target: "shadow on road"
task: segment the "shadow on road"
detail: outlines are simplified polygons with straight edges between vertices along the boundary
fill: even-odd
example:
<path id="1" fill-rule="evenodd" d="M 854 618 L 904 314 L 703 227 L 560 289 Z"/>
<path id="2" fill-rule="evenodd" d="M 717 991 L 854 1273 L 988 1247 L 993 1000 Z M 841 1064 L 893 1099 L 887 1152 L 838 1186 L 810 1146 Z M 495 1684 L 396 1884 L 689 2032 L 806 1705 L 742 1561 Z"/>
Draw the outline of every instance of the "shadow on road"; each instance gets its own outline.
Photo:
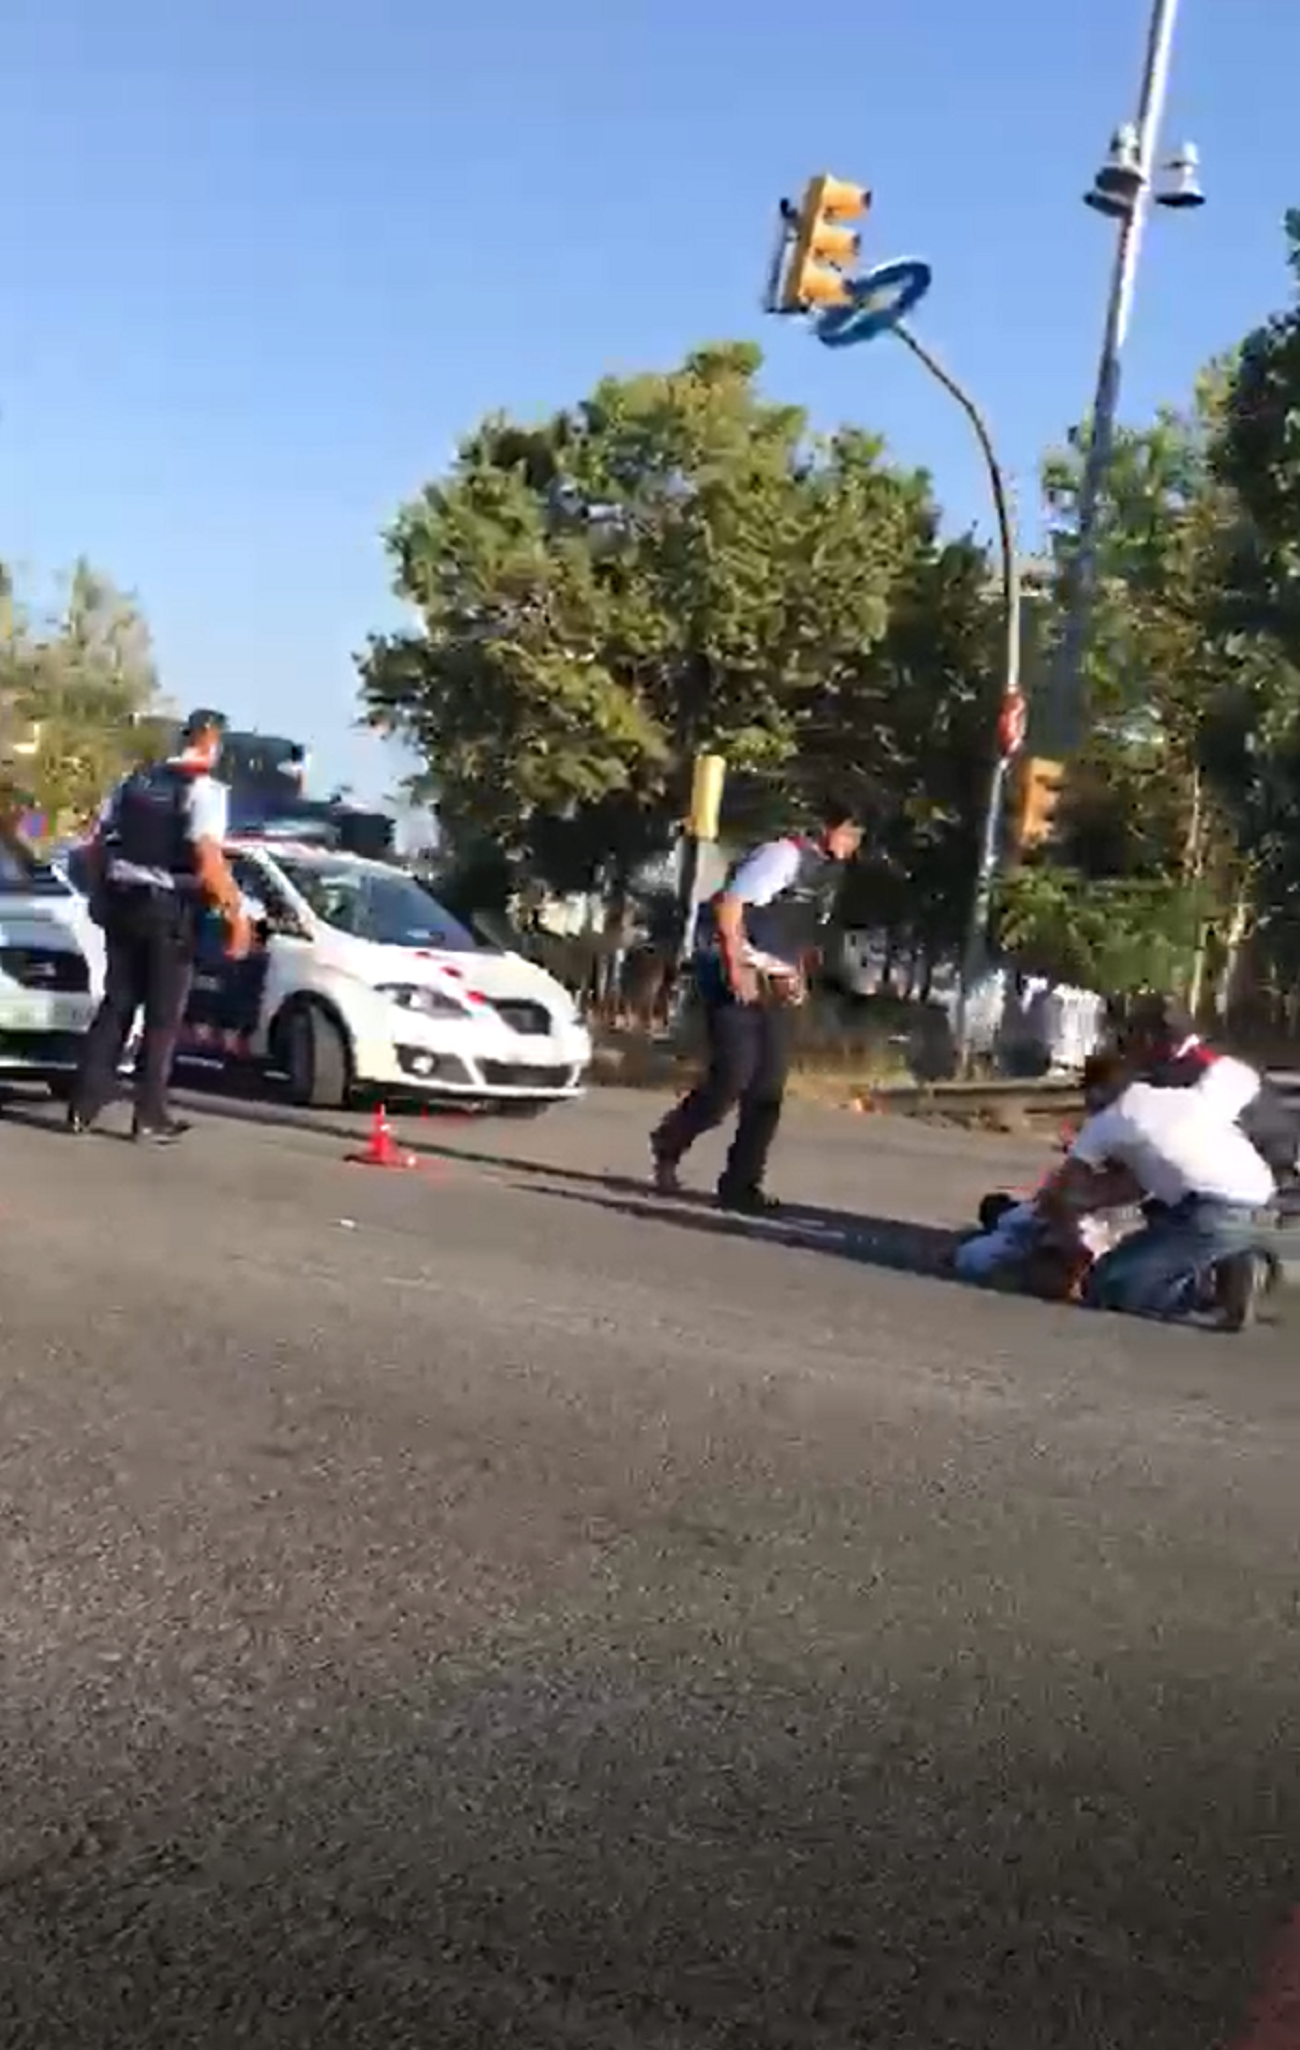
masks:
<path id="1" fill-rule="evenodd" d="M 395 1113 L 394 1127 L 402 1147 L 430 1159 L 479 1167 L 539 1182 L 562 1182 L 628 1196 L 647 1196 L 646 1179 L 604 1170 L 593 1170 L 481 1145 L 459 1144 L 438 1135 L 449 1126 L 460 1132 L 500 1128 L 497 1115 L 453 1110 L 422 1115 Z M 349 1115 L 302 1110 L 285 1103 L 270 1084 L 256 1094 L 244 1079 L 237 1083 L 215 1076 L 207 1087 L 196 1087 L 190 1077 L 171 1096 L 177 1110 L 259 1129 L 278 1128 L 355 1145 L 365 1134 L 366 1111 L 361 1107 Z M 5 1120 L 40 1130 L 62 1130 L 67 1112 L 43 1095 L 9 1094 L 0 1099 L 0 1114 Z M 128 1124 L 113 1125 L 112 1118 L 129 1120 L 129 1100 L 125 1092 L 105 1116 L 104 1137 L 126 1137 Z M 709 1198 L 684 1195 L 677 1201 L 707 1203 Z"/>
<path id="2" fill-rule="evenodd" d="M 951 1272 L 951 1256 L 959 1234 L 953 1230 L 895 1218 L 887 1218 L 807 1205 L 785 1204 L 773 1218 L 748 1218 L 713 1208 L 706 1198 L 663 1199 L 646 1196 L 643 1184 L 614 1185 L 605 1178 L 611 1193 L 605 1195 L 550 1185 L 531 1190 L 550 1199 L 593 1206 L 635 1220 L 723 1238 L 741 1239 L 791 1249 L 811 1251 L 932 1278 L 956 1279 Z M 565 1182 L 584 1179 L 564 1173 Z"/>

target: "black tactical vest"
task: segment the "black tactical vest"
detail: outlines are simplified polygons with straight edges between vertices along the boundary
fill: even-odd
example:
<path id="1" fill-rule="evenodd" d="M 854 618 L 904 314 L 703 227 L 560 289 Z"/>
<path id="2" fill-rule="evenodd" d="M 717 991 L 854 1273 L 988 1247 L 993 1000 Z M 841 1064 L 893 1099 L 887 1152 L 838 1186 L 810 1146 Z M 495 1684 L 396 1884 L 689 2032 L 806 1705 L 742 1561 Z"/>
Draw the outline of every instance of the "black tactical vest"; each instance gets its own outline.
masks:
<path id="1" fill-rule="evenodd" d="M 128 863 L 134 868 L 166 874 L 178 891 L 197 891 L 195 852 L 189 821 L 189 798 L 196 771 L 178 763 L 168 762 L 137 770 L 121 788 L 108 838 L 109 861 Z"/>
<path id="2" fill-rule="evenodd" d="M 749 943 L 757 950 L 796 967 L 818 946 L 822 929 L 832 910 L 839 866 L 817 843 L 798 839 L 799 866 L 790 884 L 767 905 L 745 905 L 744 924 Z M 711 906 L 706 906 L 701 918 L 700 939 L 703 946 L 711 946 L 716 938 L 716 925 Z"/>

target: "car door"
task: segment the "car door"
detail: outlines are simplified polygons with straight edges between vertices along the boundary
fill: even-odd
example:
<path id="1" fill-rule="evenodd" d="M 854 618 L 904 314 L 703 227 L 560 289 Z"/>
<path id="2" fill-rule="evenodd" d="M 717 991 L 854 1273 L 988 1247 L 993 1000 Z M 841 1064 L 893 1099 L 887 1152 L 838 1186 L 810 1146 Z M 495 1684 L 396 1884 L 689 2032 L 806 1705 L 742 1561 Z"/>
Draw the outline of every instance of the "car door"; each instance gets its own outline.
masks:
<path id="1" fill-rule="evenodd" d="M 262 1050 L 262 1012 L 269 964 L 267 947 L 259 933 L 248 956 L 236 960 L 227 953 L 225 925 L 217 915 L 208 911 L 202 916 L 184 1028 L 186 1051 L 211 1058 L 257 1058 Z M 231 871 L 244 897 L 267 909 L 268 886 L 259 868 L 244 856 L 230 858 Z"/>
<path id="2" fill-rule="evenodd" d="M 266 1058 L 270 1025 L 286 998 L 310 979 L 311 942 L 298 912 L 268 857 L 238 851 L 228 856 L 233 876 L 248 905 L 264 914 L 261 933 L 246 964 L 232 964 L 245 970 L 230 979 L 239 993 L 240 1027 L 247 1037 L 249 1051 L 254 1058 Z"/>

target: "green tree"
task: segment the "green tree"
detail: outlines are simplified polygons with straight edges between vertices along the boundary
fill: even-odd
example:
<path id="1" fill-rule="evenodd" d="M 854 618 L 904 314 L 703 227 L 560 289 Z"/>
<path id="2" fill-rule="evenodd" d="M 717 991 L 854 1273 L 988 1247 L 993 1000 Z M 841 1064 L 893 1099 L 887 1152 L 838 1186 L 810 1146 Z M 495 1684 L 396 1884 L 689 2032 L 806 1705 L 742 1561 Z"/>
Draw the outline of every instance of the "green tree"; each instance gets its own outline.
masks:
<path id="1" fill-rule="evenodd" d="M 854 689 L 848 692 L 839 737 L 828 735 L 828 776 L 836 759 L 849 761 L 874 795 L 873 832 L 844 897 L 845 922 L 882 928 L 901 946 L 930 962 L 957 949 L 969 913 L 981 826 L 996 742 L 996 713 L 1003 680 L 1005 629 L 1002 591 L 994 584 L 987 553 L 969 539 L 943 542 L 938 533 L 938 509 L 928 502 L 917 505 L 914 542 L 889 593 L 889 624 L 878 645 L 864 653 Z"/>
<path id="2" fill-rule="evenodd" d="M 4 591 L 4 631 L 0 635 L 0 779 L 7 807 L 30 804 L 45 814 L 56 832 L 77 825 L 90 815 L 112 781 L 141 748 L 144 721 L 160 710 L 149 632 L 138 610 L 83 560 L 69 575 L 61 603 L 49 616 L 34 616 L 17 607 L 9 584 Z"/>
<path id="3" fill-rule="evenodd" d="M 1073 776 L 1060 853 L 1077 874 L 1076 912 L 1089 894 L 1113 913 L 1116 951 L 1137 966 L 1145 927 L 1149 981 L 1169 978 L 1174 929 L 1182 980 L 1195 1000 L 1203 994 L 1210 942 L 1219 985 L 1225 989 L 1253 923 L 1264 912 L 1270 810 L 1268 761 L 1294 725 L 1297 675 L 1263 636 L 1243 600 L 1243 504 L 1219 457 L 1233 390 L 1231 365 L 1215 364 L 1202 374 L 1188 409 L 1163 408 L 1151 426 L 1117 435 L 1100 538 L 1100 576 L 1094 635 L 1089 658 L 1090 740 Z M 1045 492 L 1058 562 L 1064 567 L 1073 546 L 1083 436 L 1045 465 Z M 1059 911 L 1055 893 L 1022 881 L 1010 902 L 1010 923 L 1031 934 L 1030 907 L 1037 904 L 1048 929 Z"/>
<path id="4" fill-rule="evenodd" d="M 1286 257 L 1292 280 L 1291 303 L 1252 331 L 1242 344 L 1235 366 L 1216 455 L 1218 474 L 1235 494 L 1246 519 L 1235 582 L 1249 605 L 1248 628 L 1264 628 L 1293 664 L 1300 666 L 1300 209 L 1292 209 L 1285 218 Z"/>
<path id="5" fill-rule="evenodd" d="M 1236 625 L 1256 642 L 1278 673 L 1290 679 L 1290 705 L 1278 701 L 1264 730 L 1241 723 L 1223 737 L 1237 762 L 1257 852 L 1261 901 L 1262 973 L 1278 989 L 1293 993 L 1300 976 L 1300 716 L 1297 712 L 1295 678 L 1300 669 L 1300 333 L 1300 208 L 1285 217 L 1286 256 L 1292 286 L 1289 304 L 1248 334 L 1239 352 L 1216 457 L 1220 477 L 1235 493 L 1244 515 L 1231 592 Z"/>
<path id="6" fill-rule="evenodd" d="M 890 594 L 913 542 L 925 480 L 889 469 L 878 442 L 855 430 L 815 439 L 798 409 L 766 403 L 758 392 L 759 350 L 736 343 L 697 350 L 676 371 L 604 380 L 582 404 L 534 429 L 492 417 L 464 441 L 452 472 L 400 512 L 387 537 L 398 593 L 420 616 L 411 631 L 374 639 L 361 662 L 362 701 L 373 723 L 406 739 L 425 760 L 449 829 L 486 831 L 570 886 L 591 881 L 602 863 L 624 873 L 667 840 L 684 805 L 691 755 L 706 746 L 726 753 L 743 789 L 826 769 L 814 732 L 848 730 L 865 654 L 887 632 Z"/>

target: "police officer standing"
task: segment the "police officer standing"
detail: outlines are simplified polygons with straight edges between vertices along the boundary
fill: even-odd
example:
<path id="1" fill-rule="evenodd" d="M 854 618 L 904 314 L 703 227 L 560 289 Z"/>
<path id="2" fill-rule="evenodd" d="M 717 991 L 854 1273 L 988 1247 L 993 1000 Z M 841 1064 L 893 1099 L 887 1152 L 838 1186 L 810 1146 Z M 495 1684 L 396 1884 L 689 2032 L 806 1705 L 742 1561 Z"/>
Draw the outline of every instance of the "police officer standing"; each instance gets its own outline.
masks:
<path id="1" fill-rule="evenodd" d="M 222 852 L 228 821 L 228 791 L 213 777 L 226 721 L 219 712 L 195 711 L 182 729 L 180 751 L 167 760 L 139 768 L 118 785 L 105 805 L 88 857 L 92 912 L 104 930 L 107 958 L 105 993 L 86 1040 L 68 1115 L 73 1133 L 89 1132 L 115 1094 L 117 1072 L 136 1011 L 143 1007 L 145 1032 L 137 1063 L 134 1138 L 170 1144 L 188 1128 L 170 1115 L 168 1100 L 170 1070 L 189 989 L 201 913 L 206 905 L 217 910 L 225 922 L 228 951 L 237 958 L 247 953 L 251 936 L 239 891 Z"/>
<path id="2" fill-rule="evenodd" d="M 719 1125 L 737 1105 L 738 1124 L 717 1192 L 722 1208 L 757 1215 L 773 1207 L 763 1190 L 767 1158 L 779 1124 L 791 1056 L 793 1011 L 804 995 L 804 966 L 818 945 L 839 865 L 852 858 L 861 843 L 861 827 L 848 807 L 827 806 L 821 831 L 813 838 L 791 836 L 762 844 L 743 860 L 701 916 L 694 966 L 696 985 L 704 1010 L 710 1054 L 704 1079 L 657 1127 L 651 1141 L 655 1185 L 661 1194 L 677 1192 L 679 1163 L 698 1137 Z"/>

